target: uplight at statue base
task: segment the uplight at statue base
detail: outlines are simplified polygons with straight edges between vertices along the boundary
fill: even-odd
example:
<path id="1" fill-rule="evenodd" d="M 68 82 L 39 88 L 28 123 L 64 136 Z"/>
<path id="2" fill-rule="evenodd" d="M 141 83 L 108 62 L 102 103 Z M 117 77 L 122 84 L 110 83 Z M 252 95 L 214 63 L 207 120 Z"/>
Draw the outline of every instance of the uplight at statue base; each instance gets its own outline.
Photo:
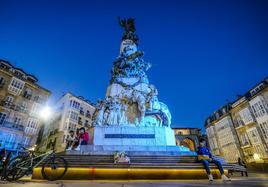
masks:
<path id="1" fill-rule="evenodd" d="M 184 179 L 207 179 L 207 175 L 204 169 L 199 169 L 150 169 L 142 168 L 144 169 L 128 168 L 96 168 L 69 168 L 67 172 L 62 179 L 67 180 L 150 180 L 148 179 L 155 180 L 164 180 L 171 179 L 169 180 Z M 31 179 L 42 180 L 43 178 L 41 172 L 41 168 L 35 168 Z M 217 169 L 212 169 L 212 173 L 215 178 L 220 178 L 221 175 Z M 228 170 L 225 170 L 226 175 Z"/>

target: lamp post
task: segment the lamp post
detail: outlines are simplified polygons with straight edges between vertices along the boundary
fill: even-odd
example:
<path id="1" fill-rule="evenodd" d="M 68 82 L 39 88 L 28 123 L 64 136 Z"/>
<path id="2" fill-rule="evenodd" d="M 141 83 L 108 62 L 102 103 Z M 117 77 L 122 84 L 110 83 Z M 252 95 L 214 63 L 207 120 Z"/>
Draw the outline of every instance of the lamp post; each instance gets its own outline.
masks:
<path id="1" fill-rule="evenodd" d="M 38 148 L 37 149 L 41 148 L 40 147 L 40 143 L 42 142 L 44 130 L 45 130 L 45 123 L 49 121 L 50 118 L 51 120 L 52 111 L 50 107 L 48 106 L 46 106 L 42 108 L 39 113 L 40 123 L 43 123 L 40 126 L 40 127 L 37 139 L 36 144 L 38 144 Z"/>

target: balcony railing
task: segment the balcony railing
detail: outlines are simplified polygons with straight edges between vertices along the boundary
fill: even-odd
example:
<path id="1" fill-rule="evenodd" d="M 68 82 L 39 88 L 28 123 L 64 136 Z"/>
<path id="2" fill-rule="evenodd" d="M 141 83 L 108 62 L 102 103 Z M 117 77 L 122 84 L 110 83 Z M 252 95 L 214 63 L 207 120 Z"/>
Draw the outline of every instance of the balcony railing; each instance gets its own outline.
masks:
<path id="1" fill-rule="evenodd" d="M 241 142 L 241 147 L 245 147 L 250 146 L 250 143 L 248 142 L 243 142 L 242 144 Z"/>

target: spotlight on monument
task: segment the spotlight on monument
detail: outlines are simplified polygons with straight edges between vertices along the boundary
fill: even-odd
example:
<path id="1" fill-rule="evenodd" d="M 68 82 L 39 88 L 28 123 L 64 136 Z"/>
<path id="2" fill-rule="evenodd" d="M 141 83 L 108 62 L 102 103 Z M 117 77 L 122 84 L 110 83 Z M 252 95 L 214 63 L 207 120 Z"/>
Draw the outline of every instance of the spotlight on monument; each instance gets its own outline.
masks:
<path id="1" fill-rule="evenodd" d="M 51 108 L 49 106 L 45 106 L 42 110 L 41 108 L 40 114 L 39 114 L 42 119 L 47 120 L 50 118 L 51 114 Z"/>

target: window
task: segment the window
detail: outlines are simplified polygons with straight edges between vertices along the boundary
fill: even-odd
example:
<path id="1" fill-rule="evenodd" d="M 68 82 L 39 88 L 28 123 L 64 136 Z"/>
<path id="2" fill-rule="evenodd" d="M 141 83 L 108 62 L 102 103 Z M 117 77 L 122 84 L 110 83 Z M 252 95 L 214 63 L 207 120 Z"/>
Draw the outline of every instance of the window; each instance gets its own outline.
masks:
<path id="1" fill-rule="evenodd" d="M 246 134 L 241 134 L 241 136 L 240 137 L 242 146 L 248 145 L 249 143 L 249 142 L 248 138 Z"/>
<path id="2" fill-rule="evenodd" d="M 73 130 L 74 132 L 76 128 L 76 124 L 70 122 L 69 124 L 68 131 Z"/>
<path id="3" fill-rule="evenodd" d="M 80 109 L 80 114 L 83 115 L 84 115 L 84 111 L 82 106 Z"/>
<path id="4" fill-rule="evenodd" d="M 266 122 L 264 122 L 260 124 L 260 127 L 263 134 L 266 139 L 268 138 L 268 121 Z"/>
<path id="5" fill-rule="evenodd" d="M 4 113 L 0 113 L 0 124 L 1 126 L 4 122 L 6 118 L 6 114 Z"/>
<path id="6" fill-rule="evenodd" d="M 27 109 L 27 102 L 23 101 L 21 104 L 21 110 L 26 111 Z"/>
<path id="7" fill-rule="evenodd" d="M 11 96 L 7 96 L 6 101 L 6 106 L 11 106 L 13 104 L 14 98 Z"/>
<path id="8" fill-rule="evenodd" d="M 24 97 L 28 99 L 31 99 L 32 95 L 32 90 L 28 88 L 27 88 L 23 94 L 23 98 Z"/>
<path id="9" fill-rule="evenodd" d="M 257 96 L 257 97 L 250 101 L 250 104 L 255 117 L 257 118 L 260 117 L 264 116 L 266 114 L 267 106 L 267 105 L 263 97 L 261 96 Z"/>
<path id="10" fill-rule="evenodd" d="M 242 109 L 240 112 L 239 110 L 239 114 L 241 118 L 241 119 L 244 123 L 246 125 L 253 122 L 254 121 L 249 109 L 250 108 L 246 108 Z"/>
<path id="11" fill-rule="evenodd" d="M 250 129 L 248 130 L 247 130 L 249 137 L 250 140 L 252 144 L 257 144 L 261 142 L 259 138 L 259 135 L 257 130 L 255 127 Z"/>
<path id="12" fill-rule="evenodd" d="M 80 103 L 76 102 L 78 101 L 71 100 L 70 103 L 70 107 L 74 108 L 78 110 L 80 109 Z"/>
<path id="13" fill-rule="evenodd" d="M 0 86 L 2 86 L 4 84 L 5 80 L 1 75 L 0 77 Z"/>
<path id="14" fill-rule="evenodd" d="M 70 114 L 70 118 L 76 121 L 78 120 L 78 113 L 77 113 L 73 111 L 71 111 Z"/>
<path id="15" fill-rule="evenodd" d="M 78 119 L 78 122 L 81 126 L 82 124 L 82 118 L 80 116 Z"/>
<path id="16" fill-rule="evenodd" d="M 34 102 L 32 106 L 31 113 L 30 114 L 34 116 L 38 116 L 40 111 L 41 111 L 42 105 L 38 103 Z"/>
<path id="17" fill-rule="evenodd" d="M 17 78 L 13 77 L 10 84 L 9 83 L 8 92 L 9 90 L 12 94 L 17 95 L 19 95 L 22 91 L 25 83 L 23 83 L 25 82 Z"/>
<path id="18" fill-rule="evenodd" d="M 20 117 L 15 117 L 14 123 L 14 127 L 17 128 L 18 128 L 22 125 L 22 121 Z"/>
<path id="19" fill-rule="evenodd" d="M 37 119 L 31 118 L 29 118 L 27 124 L 26 129 L 25 127 L 25 132 L 29 134 L 36 134 L 38 130 L 38 126 L 39 128 L 38 124 L 39 124 Z"/>
<path id="20" fill-rule="evenodd" d="M 88 109 L 86 112 L 86 117 L 90 118 L 91 116 L 90 111 Z"/>

